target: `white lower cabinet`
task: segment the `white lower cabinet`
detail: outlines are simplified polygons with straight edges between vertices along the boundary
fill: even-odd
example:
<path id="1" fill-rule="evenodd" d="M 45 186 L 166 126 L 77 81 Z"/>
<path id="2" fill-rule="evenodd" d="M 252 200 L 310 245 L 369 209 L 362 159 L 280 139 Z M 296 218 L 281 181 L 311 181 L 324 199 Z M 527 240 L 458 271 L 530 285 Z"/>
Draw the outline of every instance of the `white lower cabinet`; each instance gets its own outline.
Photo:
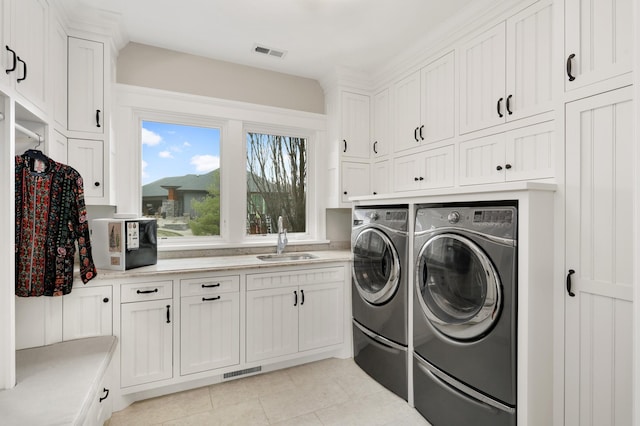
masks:
<path id="1" fill-rule="evenodd" d="M 460 143 L 459 166 L 459 185 L 484 184 L 511 181 L 540 179 L 554 177 L 555 171 L 555 153 L 554 122 L 550 121 Z"/>
<path id="2" fill-rule="evenodd" d="M 112 286 L 100 286 L 92 287 L 74 288 L 72 292 L 62 298 L 63 305 L 62 314 L 63 333 L 62 337 L 64 341 L 83 338 L 107 335 L 112 335 Z"/>
<path id="3" fill-rule="evenodd" d="M 196 373 L 239 364 L 240 360 L 240 311 L 239 276 L 233 276 L 194 278 L 181 280 L 181 290 L 180 339 L 181 375 Z"/>
<path id="4" fill-rule="evenodd" d="M 172 281 L 162 281 L 140 283 L 122 284 L 121 325 L 120 345 L 121 357 L 121 388 L 172 378 L 173 356 L 173 305 L 171 290 Z"/>
<path id="5" fill-rule="evenodd" d="M 247 362 L 254 362 L 339 344 L 344 341 L 344 305 L 345 267 L 334 267 L 247 275 L 246 311 L 247 315 L 246 356 Z"/>
<path id="6" fill-rule="evenodd" d="M 110 367 L 97 387 L 97 391 L 89 408 L 84 424 L 86 426 L 102 426 L 111 417 L 113 410 L 113 400 L 110 396 L 113 384 L 112 375 L 112 368 Z"/>

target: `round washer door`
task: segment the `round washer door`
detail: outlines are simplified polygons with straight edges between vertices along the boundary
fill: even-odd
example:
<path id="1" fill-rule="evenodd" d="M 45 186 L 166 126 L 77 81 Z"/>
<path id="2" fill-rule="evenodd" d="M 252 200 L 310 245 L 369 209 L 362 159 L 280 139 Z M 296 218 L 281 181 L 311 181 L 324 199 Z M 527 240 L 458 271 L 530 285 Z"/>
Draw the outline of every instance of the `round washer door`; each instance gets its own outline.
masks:
<path id="1" fill-rule="evenodd" d="M 420 306 L 430 323 L 442 334 L 453 339 L 467 341 L 479 338 L 485 335 L 499 317 L 501 306 L 502 293 L 498 274 L 489 258 L 479 246 L 469 239 L 456 234 L 440 234 L 429 239 L 420 250 L 417 265 L 416 289 Z"/>
<path id="2" fill-rule="evenodd" d="M 353 265 L 352 274 L 355 286 L 361 297 L 366 301 L 372 304 L 378 305 L 386 303 L 396 292 L 399 285 L 400 271 L 400 264 L 397 252 L 391 240 L 380 230 L 373 228 L 367 228 L 358 234 L 352 248 L 353 256 Z"/>

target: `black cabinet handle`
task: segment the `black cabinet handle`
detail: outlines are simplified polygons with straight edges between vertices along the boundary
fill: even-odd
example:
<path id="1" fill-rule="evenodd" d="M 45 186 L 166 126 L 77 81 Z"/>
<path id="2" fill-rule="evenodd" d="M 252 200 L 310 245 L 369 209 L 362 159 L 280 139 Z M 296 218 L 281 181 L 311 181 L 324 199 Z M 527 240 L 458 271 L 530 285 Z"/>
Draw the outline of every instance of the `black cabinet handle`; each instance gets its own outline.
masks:
<path id="1" fill-rule="evenodd" d="M 347 151 L 347 143 L 346 139 L 343 139 L 344 147 L 343 152 L 346 153 Z"/>
<path id="2" fill-rule="evenodd" d="M 506 164 L 505 167 L 508 171 L 510 169 L 513 167 L 509 164 Z"/>
<path id="3" fill-rule="evenodd" d="M 94 186 L 97 187 L 101 186 L 100 185 L 100 182 L 96 182 L 98 181 L 94 182 Z"/>
<path id="4" fill-rule="evenodd" d="M 347 191 L 344 191 L 343 194 L 346 195 L 347 195 Z"/>
<path id="5" fill-rule="evenodd" d="M 109 302 L 109 298 L 105 297 L 103 300 L 103 303 L 108 303 Z"/>
<path id="6" fill-rule="evenodd" d="M 575 76 L 572 75 L 572 59 L 577 55 L 573 54 L 570 54 L 567 59 L 566 64 L 566 71 L 568 78 L 569 81 L 573 81 L 575 80 Z"/>
<path id="7" fill-rule="evenodd" d="M 207 298 L 203 297 L 202 300 L 203 302 L 208 301 L 213 301 L 218 300 L 222 297 L 220 296 L 215 296 L 217 297 Z"/>
<path id="8" fill-rule="evenodd" d="M 501 111 L 501 104 L 503 100 L 502 96 L 497 102 L 496 109 L 497 107 L 497 112 L 500 118 L 504 117 Z"/>
<path id="9" fill-rule="evenodd" d="M 419 135 L 421 140 L 424 140 L 423 133 L 424 125 L 421 125 L 419 128 Z"/>
<path id="10" fill-rule="evenodd" d="M 298 302 L 297 290 L 293 292 L 294 296 L 294 305 L 292 306 L 297 306 Z"/>
<path id="11" fill-rule="evenodd" d="M 101 127 L 100 122 L 100 116 L 101 110 L 97 109 L 96 112 L 96 127 Z"/>
<path id="12" fill-rule="evenodd" d="M 376 155 L 378 152 L 376 148 L 378 141 L 375 141 L 373 145 L 373 150 Z"/>
<path id="13" fill-rule="evenodd" d="M 99 399 L 99 403 L 100 403 L 108 398 L 109 394 L 109 389 L 105 388 L 103 388 L 103 392 L 105 393 L 104 397 L 100 397 Z"/>
<path id="14" fill-rule="evenodd" d="M 301 294 L 301 307 L 304 303 L 305 299 L 304 295 L 304 291 L 302 290 L 300 290 Z"/>
<path id="15" fill-rule="evenodd" d="M 23 75 L 21 78 L 17 78 L 15 82 L 19 83 L 27 78 L 27 64 L 23 60 L 22 61 L 18 55 L 17 60 L 23 64 Z"/>
<path id="16" fill-rule="evenodd" d="M 419 141 L 417 134 L 419 128 L 417 126 L 414 130 L 414 138 L 416 142 L 420 142 Z"/>
<path id="17" fill-rule="evenodd" d="M 510 101 L 513 95 L 509 95 L 506 100 L 506 108 L 508 115 L 512 115 L 513 112 L 511 111 L 510 106 Z"/>
<path id="18" fill-rule="evenodd" d="M 166 323 L 170 323 L 170 305 L 166 305 Z"/>
<path id="19" fill-rule="evenodd" d="M 501 171 L 503 169 L 502 166 L 498 165 L 496 168 L 497 171 Z"/>
<path id="20" fill-rule="evenodd" d="M 572 293 L 571 274 L 572 276 L 575 272 L 575 270 L 571 269 L 569 269 L 566 279 L 566 288 L 568 293 L 570 297 L 575 297 L 575 293 L 573 291 Z"/>
<path id="21" fill-rule="evenodd" d="M 201 284 L 201 287 L 204 288 L 213 288 L 220 287 L 221 284 L 219 283 L 215 283 L 217 284 Z"/>
<path id="22" fill-rule="evenodd" d="M 424 179 L 424 177 L 419 177 L 419 181 L 423 181 Z"/>
<path id="23" fill-rule="evenodd" d="M 374 190 L 373 195 L 377 195 L 377 191 L 376 193 Z"/>
<path id="24" fill-rule="evenodd" d="M 153 289 L 155 290 L 137 290 L 137 294 L 145 294 L 156 293 L 158 292 L 158 288 Z"/>
<path id="25" fill-rule="evenodd" d="M 414 177 L 414 181 L 418 182 L 417 181 L 420 179 L 418 177 Z"/>
<path id="26" fill-rule="evenodd" d="M 8 74 L 16 70 L 17 64 L 17 56 L 15 51 L 11 49 L 7 44 L 6 46 L 6 50 L 12 53 L 12 58 L 13 56 L 12 63 L 12 67 L 9 69 L 7 69 L 5 70 L 7 74 Z"/>

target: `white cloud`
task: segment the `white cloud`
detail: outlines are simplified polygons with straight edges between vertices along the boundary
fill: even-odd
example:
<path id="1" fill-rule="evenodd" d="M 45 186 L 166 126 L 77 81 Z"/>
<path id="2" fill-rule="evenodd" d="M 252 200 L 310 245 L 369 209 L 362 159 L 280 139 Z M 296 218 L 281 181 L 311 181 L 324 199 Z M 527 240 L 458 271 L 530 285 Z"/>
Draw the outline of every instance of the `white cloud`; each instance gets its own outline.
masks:
<path id="1" fill-rule="evenodd" d="M 171 152 L 169 151 L 162 151 L 158 154 L 160 158 L 165 158 L 169 159 L 174 158 Z"/>
<path id="2" fill-rule="evenodd" d="M 148 164 L 147 162 L 143 160 L 142 163 L 142 178 L 148 178 L 149 176 L 150 175 L 146 172 L 146 168 Z"/>
<path id="3" fill-rule="evenodd" d="M 162 137 L 158 134 L 148 130 L 144 128 L 141 129 L 142 144 L 144 144 L 150 146 L 155 146 L 162 142 Z"/>
<path id="4" fill-rule="evenodd" d="M 183 144 L 184 147 L 191 147 L 191 144 L 187 141 L 186 140 Z"/>
<path id="5" fill-rule="evenodd" d="M 215 156 L 209 155 L 196 155 L 191 158 L 190 163 L 195 166 L 196 172 L 202 172 L 206 173 L 219 168 L 220 162 L 220 158 Z"/>

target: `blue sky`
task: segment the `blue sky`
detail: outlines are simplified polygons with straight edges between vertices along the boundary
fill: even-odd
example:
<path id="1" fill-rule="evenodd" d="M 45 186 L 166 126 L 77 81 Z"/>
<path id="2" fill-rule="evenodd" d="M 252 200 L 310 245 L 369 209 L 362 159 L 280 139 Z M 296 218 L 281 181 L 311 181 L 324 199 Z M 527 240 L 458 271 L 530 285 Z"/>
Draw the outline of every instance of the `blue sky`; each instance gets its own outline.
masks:
<path id="1" fill-rule="evenodd" d="M 182 176 L 188 174 L 205 174 L 220 167 L 220 130 L 216 128 L 210 128 L 144 121 L 142 125 L 142 183 L 146 184 L 164 177 L 175 176 Z"/>

